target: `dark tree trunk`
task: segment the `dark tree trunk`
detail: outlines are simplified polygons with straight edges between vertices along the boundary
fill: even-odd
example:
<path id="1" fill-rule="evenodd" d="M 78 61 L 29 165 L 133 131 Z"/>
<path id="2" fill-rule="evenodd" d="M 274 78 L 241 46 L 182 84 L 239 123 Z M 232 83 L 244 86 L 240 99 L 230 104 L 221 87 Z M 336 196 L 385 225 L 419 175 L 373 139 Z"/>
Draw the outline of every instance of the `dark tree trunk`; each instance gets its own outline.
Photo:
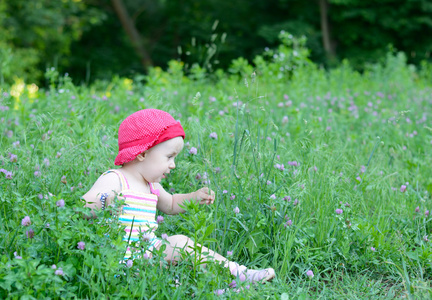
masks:
<path id="1" fill-rule="evenodd" d="M 335 50 L 331 40 L 331 36 L 328 19 L 328 7 L 329 5 L 328 0 L 319 0 L 320 12 L 321 28 L 323 44 L 326 55 L 329 60 L 333 60 L 335 57 Z"/>
<path id="2" fill-rule="evenodd" d="M 145 48 L 143 44 L 143 40 L 140 35 L 133 22 L 127 11 L 125 6 L 121 0 L 111 0 L 112 4 L 117 15 L 125 31 L 129 37 L 136 52 L 140 59 L 141 63 L 146 70 L 149 67 L 153 64 L 152 60 L 148 52 Z"/>

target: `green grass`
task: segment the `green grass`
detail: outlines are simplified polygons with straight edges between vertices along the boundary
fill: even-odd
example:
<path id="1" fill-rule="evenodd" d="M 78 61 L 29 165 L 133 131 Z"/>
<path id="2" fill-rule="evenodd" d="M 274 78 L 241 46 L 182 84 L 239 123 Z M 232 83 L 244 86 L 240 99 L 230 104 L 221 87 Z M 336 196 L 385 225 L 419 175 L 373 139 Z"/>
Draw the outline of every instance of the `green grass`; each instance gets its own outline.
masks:
<path id="1" fill-rule="evenodd" d="M 431 298 L 432 251 L 431 242 L 431 217 L 424 214 L 432 208 L 432 131 L 432 86 L 407 65 L 402 55 L 388 55 L 386 65 L 370 67 L 364 74 L 355 73 L 346 62 L 338 68 L 327 72 L 305 61 L 293 71 L 277 73 L 285 62 L 273 60 L 261 65 L 253 77 L 247 73 L 251 66 L 240 66 L 237 74 L 229 75 L 218 74 L 216 79 L 200 78 L 193 80 L 183 75 L 181 66 L 173 62 L 168 73 L 153 69 L 144 85 L 138 77 L 132 81 L 116 77 L 110 82 L 97 82 L 89 87 L 72 85 L 68 77 L 60 77 L 53 71 L 47 75 L 51 88 L 31 94 L 26 87 L 17 97 L 16 86 L 1 88 L 1 168 L 12 173 L 11 178 L 0 172 L 0 292 L 1 298 L 128 298 L 157 299 L 212 298 L 216 289 L 229 289 L 221 298 L 284 299 L 360 299 Z M 215 206 L 207 207 L 188 206 L 188 212 L 182 216 L 166 216 L 157 233 L 185 234 L 223 254 L 233 250 L 232 259 L 250 267 L 274 267 L 278 277 L 270 284 L 254 286 L 237 294 L 227 286 L 234 279 L 218 265 L 208 264 L 207 272 L 192 264 L 193 258 L 187 258 L 176 266 L 166 266 L 159 254 L 150 260 L 136 260 L 130 269 L 118 263 L 126 246 L 121 242 L 122 230 L 108 212 L 100 212 L 98 220 L 86 221 L 77 213 L 85 211 L 81 197 L 104 171 L 112 168 L 117 149 L 116 133 L 119 124 L 126 116 L 141 108 L 157 108 L 169 111 L 185 127 L 187 144 L 178 158 L 176 170 L 162 183 L 169 192 L 188 193 L 206 184 L 216 192 Z M 64 270 L 64 276 L 54 275 L 53 263 Z M 20 220 L 30 215 L 32 225 L 23 227 Z M 25 232 L 31 227 L 35 238 L 28 239 Z M 85 241 L 85 250 L 76 249 L 79 241 Z M 66 207 L 56 207 L 56 201 L 64 199 Z M 190 147 L 198 148 L 197 156 L 189 153 Z M 311 269 L 315 275 L 311 280 L 305 275 Z M 209 138 L 211 132 L 217 132 L 218 139 Z M 205 238 L 204 231 L 210 226 L 210 234 Z M 276 169 L 275 164 L 284 165 L 284 170 Z M 402 185 L 408 186 L 405 192 L 399 191 Z"/>

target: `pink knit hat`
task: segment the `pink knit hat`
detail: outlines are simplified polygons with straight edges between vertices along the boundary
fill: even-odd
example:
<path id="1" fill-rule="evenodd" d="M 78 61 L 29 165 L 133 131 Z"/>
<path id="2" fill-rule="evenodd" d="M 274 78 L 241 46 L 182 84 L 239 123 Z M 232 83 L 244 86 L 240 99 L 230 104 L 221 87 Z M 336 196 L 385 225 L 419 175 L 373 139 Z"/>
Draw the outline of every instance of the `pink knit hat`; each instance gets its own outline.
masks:
<path id="1" fill-rule="evenodd" d="M 126 118 L 120 125 L 118 133 L 118 138 L 119 152 L 115 160 L 115 165 L 122 165 L 136 158 L 137 155 L 160 143 L 178 136 L 185 138 L 185 133 L 180 123 L 178 122 L 167 112 L 155 109 L 145 109 L 136 112 Z"/>

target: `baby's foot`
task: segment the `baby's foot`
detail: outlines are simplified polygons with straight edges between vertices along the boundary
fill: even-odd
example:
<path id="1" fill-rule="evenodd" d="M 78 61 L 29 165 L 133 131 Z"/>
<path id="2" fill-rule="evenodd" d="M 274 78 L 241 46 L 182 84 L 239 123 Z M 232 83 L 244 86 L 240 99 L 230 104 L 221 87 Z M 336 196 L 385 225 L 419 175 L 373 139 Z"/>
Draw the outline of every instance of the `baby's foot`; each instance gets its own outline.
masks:
<path id="1" fill-rule="evenodd" d="M 246 273 L 247 280 L 251 282 L 251 283 L 260 282 L 271 281 L 275 276 L 275 272 L 273 268 L 266 268 L 268 269 L 256 270 L 248 269 Z"/>
<path id="2" fill-rule="evenodd" d="M 275 276 L 275 272 L 273 268 L 269 268 L 260 270 L 247 269 L 245 266 L 241 265 L 241 266 L 236 263 L 230 263 L 229 267 L 232 275 L 237 276 L 239 277 L 240 281 L 246 281 L 246 280 L 252 283 L 259 282 L 263 282 L 272 280 Z"/>

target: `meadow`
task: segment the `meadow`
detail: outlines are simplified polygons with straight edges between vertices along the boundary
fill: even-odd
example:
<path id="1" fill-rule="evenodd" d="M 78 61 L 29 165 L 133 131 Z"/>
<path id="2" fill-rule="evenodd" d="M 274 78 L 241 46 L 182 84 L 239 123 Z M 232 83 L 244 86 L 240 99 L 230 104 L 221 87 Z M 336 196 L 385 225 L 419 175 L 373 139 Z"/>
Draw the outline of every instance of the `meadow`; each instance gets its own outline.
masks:
<path id="1" fill-rule="evenodd" d="M 154 67 L 148 75 L 132 78 L 114 78 L 109 82 L 97 81 L 89 86 L 73 85 L 71 78 L 51 68 L 45 74 L 49 88 L 44 89 L 18 80 L 13 86 L 1 86 L 0 103 L 0 162 L 0 299 L 115 299 L 119 298 L 154 299 L 392 299 L 396 298 L 425 299 L 432 297 L 431 195 L 432 191 L 432 73 L 430 67 L 417 68 L 407 65 L 403 53 L 389 53 L 381 64 L 370 66 L 362 73 L 353 70 L 347 61 L 328 72 L 307 60 L 307 50 L 287 35 L 283 44 L 277 49 L 256 57 L 253 67 L 241 58 L 234 61 L 228 73 L 217 71 L 210 76 L 197 65 L 185 72 L 183 64 L 174 60 L 166 72 Z M 187 213 L 174 216 L 165 215 L 156 235 L 184 234 L 244 265 L 257 268 L 273 267 L 278 275 L 271 283 L 250 286 L 237 280 L 235 289 L 228 271 L 213 263 L 202 268 L 199 257 L 187 257 L 175 267 L 164 263 L 160 251 L 152 258 L 135 260 L 132 266 L 119 263 L 125 251 L 121 228 L 115 220 L 114 207 L 98 213 L 96 221 L 82 218 L 83 213 L 88 212 L 80 198 L 103 172 L 113 167 L 117 149 L 117 128 L 127 115 L 144 108 L 156 108 L 168 111 L 184 125 L 186 133 L 185 147 L 177 159 L 177 167 L 162 184 L 170 193 L 186 193 L 207 185 L 217 193 L 214 206 L 186 205 Z M 214 294 L 219 288 L 226 291 L 220 295 Z"/>

